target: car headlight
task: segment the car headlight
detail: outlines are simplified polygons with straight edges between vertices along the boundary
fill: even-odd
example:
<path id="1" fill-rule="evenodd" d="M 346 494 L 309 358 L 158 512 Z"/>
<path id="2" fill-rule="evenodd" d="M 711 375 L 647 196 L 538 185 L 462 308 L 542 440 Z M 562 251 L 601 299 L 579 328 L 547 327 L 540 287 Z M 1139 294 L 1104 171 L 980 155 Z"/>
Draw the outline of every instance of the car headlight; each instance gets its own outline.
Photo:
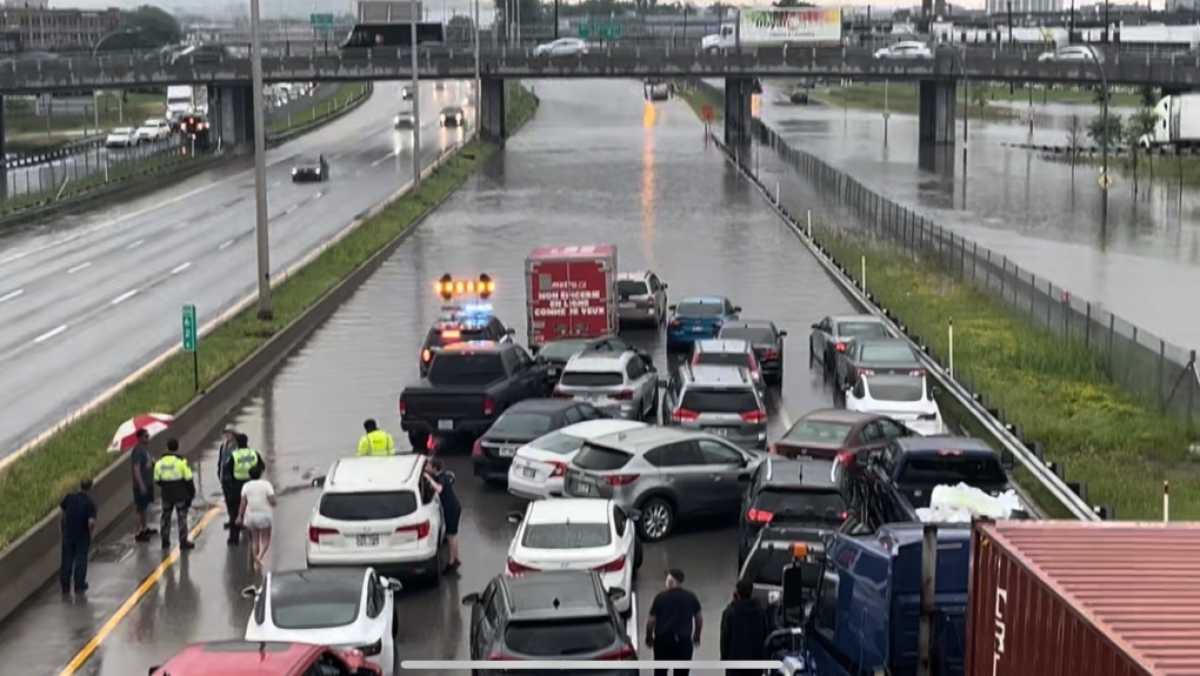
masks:
<path id="1" fill-rule="evenodd" d="M 293 168 L 291 172 L 291 173 L 294 177 L 298 172 L 298 170 L 297 168 Z"/>

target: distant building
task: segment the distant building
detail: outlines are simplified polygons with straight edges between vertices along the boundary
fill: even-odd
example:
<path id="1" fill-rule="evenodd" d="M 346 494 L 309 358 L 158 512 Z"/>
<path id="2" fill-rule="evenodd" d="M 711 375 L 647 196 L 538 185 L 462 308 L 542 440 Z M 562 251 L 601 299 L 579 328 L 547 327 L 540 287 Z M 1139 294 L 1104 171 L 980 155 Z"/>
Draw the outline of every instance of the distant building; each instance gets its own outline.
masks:
<path id="1" fill-rule="evenodd" d="M 11 1 L 0 9 L 0 32 L 18 34 L 21 49 L 35 51 L 91 49 L 99 39 L 116 30 L 120 22 L 120 11 L 114 7 L 104 10 L 51 9 L 45 8 L 45 0 L 28 0 L 30 4 L 41 3 L 41 7 L 16 6 Z M 23 5 L 27 0 L 19 0 Z"/>
<path id="2" fill-rule="evenodd" d="M 1044 13 L 1058 13 L 1064 10 L 1063 0 L 1011 0 L 1011 10 L 1014 16 L 1018 15 Z M 1007 15 L 1009 0 L 986 0 L 987 15 Z"/>
<path id="3" fill-rule="evenodd" d="M 1196 12 L 1200 12 L 1200 0 L 1166 0 L 1166 11 L 1171 12 L 1181 12 L 1185 11 Z"/>

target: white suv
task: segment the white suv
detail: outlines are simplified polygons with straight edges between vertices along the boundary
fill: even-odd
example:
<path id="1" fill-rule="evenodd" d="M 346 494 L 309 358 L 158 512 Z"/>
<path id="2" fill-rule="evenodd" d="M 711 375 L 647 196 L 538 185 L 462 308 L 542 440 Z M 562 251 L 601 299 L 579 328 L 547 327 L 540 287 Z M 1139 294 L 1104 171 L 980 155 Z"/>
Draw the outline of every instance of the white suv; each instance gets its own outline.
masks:
<path id="1" fill-rule="evenodd" d="M 575 355 L 567 362 L 554 393 L 554 397 L 571 398 L 586 402 L 614 417 L 632 420 L 655 420 L 658 406 L 658 378 L 655 368 L 648 358 L 630 349 L 621 353 L 588 351 Z"/>
<path id="2" fill-rule="evenodd" d="M 335 462 L 323 482 L 323 491 L 310 517 L 306 550 L 307 566 L 338 565 L 371 566 L 381 570 L 394 570 L 402 576 L 422 576 L 435 583 L 439 580 L 443 565 L 441 553 L 444 539 L 444 521 L 440 499 L 422 477 L 427 459 L 424 455 L 408 454 L 394 456 L 345 458 Z"/>

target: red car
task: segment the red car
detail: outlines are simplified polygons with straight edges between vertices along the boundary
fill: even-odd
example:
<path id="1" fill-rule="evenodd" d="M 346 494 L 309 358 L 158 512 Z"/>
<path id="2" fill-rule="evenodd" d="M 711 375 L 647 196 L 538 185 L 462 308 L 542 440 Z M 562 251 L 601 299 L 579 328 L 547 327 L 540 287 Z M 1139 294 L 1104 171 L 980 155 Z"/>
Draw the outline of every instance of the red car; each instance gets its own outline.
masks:
<path id="1" fill-rule="evenodd" d="M 381 668 L 367 661 L 359 650 L 342 650 L 309 644 L 276 642 L 251 642 L 239 640 L 192 643 L 164 664 L 149 669 L 150 676 L 195 676 L 217 674 L 224 676 L 308 676 L 314 674 L 325 676 L 382 676 Z"/>
<path id="2" fill-rule="evenodd" d="M 771 452 L 790 458 L 805 456 L 817 458 L 834 459 L 841 455 L 856 456 L 861 452 L 883 448 L 895 438 L 915 435 L 906 426 L 888 417 L 874 414 L 837 409 L 820 409 L 805 414 L 777 441 L 771 447 Z"/>

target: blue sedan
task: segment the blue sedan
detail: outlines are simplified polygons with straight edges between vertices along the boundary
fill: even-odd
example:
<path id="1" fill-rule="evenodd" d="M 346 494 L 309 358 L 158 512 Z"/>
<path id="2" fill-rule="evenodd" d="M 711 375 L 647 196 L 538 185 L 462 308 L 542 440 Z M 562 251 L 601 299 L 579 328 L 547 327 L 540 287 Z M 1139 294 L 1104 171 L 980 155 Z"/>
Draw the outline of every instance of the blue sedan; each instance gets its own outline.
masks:
<path id="1" fill-rule="evenodd" d="M 696 340 L 715 338 L 725 322 L 737 319 L 741 308 L 733 305 L 726 297 L 691 297 L 669 307 L 671 315 L 667 330 L 668 350 L 690 350 Z"/>

